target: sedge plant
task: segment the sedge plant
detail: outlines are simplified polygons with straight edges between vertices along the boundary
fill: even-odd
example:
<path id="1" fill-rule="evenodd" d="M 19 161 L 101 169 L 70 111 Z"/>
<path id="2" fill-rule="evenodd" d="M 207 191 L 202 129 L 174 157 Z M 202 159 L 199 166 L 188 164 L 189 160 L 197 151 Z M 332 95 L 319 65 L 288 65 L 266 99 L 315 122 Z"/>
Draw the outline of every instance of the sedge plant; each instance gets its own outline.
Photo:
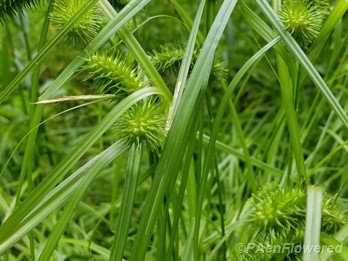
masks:
<path id="1" fill-rule="evenodd" d="M 347 92 L 348 76 L 346 68 L 348 53 L 345 49 L 348 1 L 344 0 L 239 0 L 165 1 L 137 0 L 127 1 L 87 0 L 69 1 L 65 0 L 17 1 L 4 0 L 0 2 L 0 260 L 17 260 L 192 260 L 347 260 L 347 181 L 348 105 Z M 281 251 L 281 246 L 294 246 Z"/>

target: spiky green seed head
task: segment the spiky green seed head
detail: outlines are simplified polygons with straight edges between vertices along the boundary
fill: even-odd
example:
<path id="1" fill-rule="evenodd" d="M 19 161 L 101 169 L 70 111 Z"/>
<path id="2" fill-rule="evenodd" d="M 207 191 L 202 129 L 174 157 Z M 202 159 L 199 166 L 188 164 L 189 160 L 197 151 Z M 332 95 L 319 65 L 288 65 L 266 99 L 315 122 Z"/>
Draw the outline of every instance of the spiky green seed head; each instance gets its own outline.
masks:
<path id="1" fill-rule="evenodd" d="M 273 230 L 278 231 L 285 229 L 295 228 L 304 220 L 306 205 L 306 197 L 305 192 L 298 188 L 286 189 L 280 187 L 276 184 L 272 184 L 263 188 L 261 192 L 252 196 L 252 200 L 253 210 L 249 218 L 249 222 L 255 226 L 268 232 Z"/>
<path id="2" fill-rule="evenodd" d="M 298 42 L 302 47 L 308 47 L 319 34 L 323 24 L 323 22 L 327 14 L 328 4 L 323 0 L 318 1 L 312 0 L 284 0 L 282 7 L 279 13 L 280 19 L 285 26 L 288 31 L 292 33 L 293 36 Z"/>
<path id="3" fill-rule="evenodd" d="M 81 72 L 87 74 L 84 80 L 90 80 L 93 82 L 93 86 L 99 93 L 108 94 L 115 94 L 121 99 L 136 91 L 145 87 L 146 83 L 143 79 L 142 74 L 138 74 L 138 70 L 134 66 L 127 58 L 115 53 L 113 54 L 104 53 L 96 53 L 88 57 L 86 64 L 82 67 Z"/>
<path id="4" fill-rule="evenodd" d="M 304 229 L 306 210 L 306 192 L 301 188 L 297 186 L 293 186 L 292 188 L 283 188 L 276 184 L 272 183 L 272 184 L 267 185 L 258 193 L 253 195 L 251 201 L 253 208 L 248 219 L 248 223 L 266 232 L 276 231 L 277 232 L 287 230 Z M 343 215 L 340 210 L 338 205 L 331 196 L 325 195 L 322 205 L 322 231 L 331 232 L 337 232 L 347 221 L 347 216 Z"/>
<path id="5" fill-rule="evenodd" d="M 140 74 L 139 76 L 137 69 L 129 62 L 127 58 L 122 56 L 118 54 L 108 54 L 106 52 L 102 53 L 96 53 L 92 55 L 88 58 L 86 63 L 82 69 L 83 72 L 87 73 L 85 80 L 93 80 L 93 87 L 100 93 L 116 94 L 119 98 L 123 98 L 136 91 L 146 86 L 146 82 L 143 81 L 143 76 Z"/>
<path id="6" fill-rule="evenodd" d="M 159 148 L 163 145 L 167 134 L 165 128 L 166 119 L 164 111 L 164 107 L 161 102 L 157 101 L 154 99 L 150 99 L 148 100 L 139 102 L 129 109 L 120 119 L 115 125 L 115 129 L 116 135 L 119 139 L 124 139 L 128 142 L 130 146 L 134 144 L 142 144 L 146 146 L 150 151 L 158 152 Z"/>
<path id="7" fill-rule="evenodd" d="M 77 22 L 68 34 L 66 40 L 67 43 L 71 43 L 74 45 L 85 45 L 89 43 L 97 34 L 101 28 L 100 17 L 100 12 L 97 6 L 94 6 Z M 53 11 L 51 15 L 51 20 L 54 27 L 60 30 L 70 21 L 87 2 L 87 0 L 57 0 L 54 5 Z"/>
<path id="8" fill-rule="evenodd" d="M 151 59 L 154 65 L 159 72 L 163 73 L 168 70 L 173 72 L 177 72 L 180 68 L 181 62 L 185 53 L 185 46 L 181 44 L 175 44 L 171 43 L 169 44 L 165 44 L 160 46 L 159 50 L 154 50 L 151 55 Z M 223 80 L 227 78 L 228 74 L 228 65 L 221 55 L 217 55 L 214 60 L 211 73 L 213 78 L 219 80 Z M 198 52 L 195 52 L 192 58 L 191 67 L 192 68 L 198 57 Z"/>
<path id="9" fill-rule="evenodd" d="M 177 71 L 179 69 L 181 61 L 185 52 L 185 50 L 183 46 L 179 44 L 166 44 L 160 46 L 159 50 L 153 50 L 153 52 L 151 55 L 151 59 L 153 63 L 157 70 L 161 72 L 165 72 L 167 70 L 173 71 Z"/>

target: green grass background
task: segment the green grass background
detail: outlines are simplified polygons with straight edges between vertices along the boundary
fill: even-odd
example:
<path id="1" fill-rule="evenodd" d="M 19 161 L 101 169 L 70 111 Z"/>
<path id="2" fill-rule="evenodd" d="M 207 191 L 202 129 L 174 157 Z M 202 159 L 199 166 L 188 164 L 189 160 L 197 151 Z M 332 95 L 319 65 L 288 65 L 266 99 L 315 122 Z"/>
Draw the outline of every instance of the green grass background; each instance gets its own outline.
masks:
<path id="1" fill-rule="evenodd" d="M 172 1 L 134 0 L 124 8 L 115 10 L 106 0 L 88 2 L 61 31 L 48 24 L 53 1 L 47 1 L 33 10 L 25 11 L 22 17 L 13 21 L 6 20 L 0 28 L 0 259 L 7 260 L 184 260 L 260 260 L 261 256 L 242 256 L 235 250 L 238 243 L 254 242 L 263 228 L 247 223 L 252 210 L 251 197 L 272 181 L 287 191 L 298 187 L 306 191 L 306 208 L 298 210 L 306 213 L 305 224 L 290 228 L 295 231 L 305 228 L 303 239 L 306 244 L 336 245 L 347 241 L 346 217 L 348 190 L 347 182 L 348 120 L 347 114 L 348 52 L 346 46 L 348 38 L 347 0 L 330 1 L 331 8 L 318 37 L 308 49 L 301 48 L 281 24 L 273 7 L 281 4 L 278 0 Z M 39 101 L 65 96 L 96 95 L 95 90 L 79 78 L 78 72 L 88 54 L 117 43 L 124 53 L 130 53 L 145 73 L 152 87 L 142 89 L 115 103 L 106 96 L 87 101 L 78 99 L 67 103 L 34 104 Z M 171 127 L 160 155 L 154 155 L 141 146 L 127 147 L 123 140 L 117 140 L 112 127 L 125 111 L 137 102 L 155 95 L 161 97 L 169 105 L 176 103 L 175 113 L 170 116 Z M 100 5 L 105 21 L 103 28 L 86 48 L 74 47 L 64 41 L 66 34 L 93 5 Z M 186 53 L 179 68 L 161 75 L 148 57 L 155 50 L 159 50 L 161 45 L 184 43 Z M 322 202 L 331 195 L 339 212 L 340 226 L 332 232 L 323 231 L 321 226 Z M 216 55 L 221 55 L 228 64 L 228 78 L 216 81 L 209 78 Z M 345 245 L 341 254 L 331 255 L 327 253 L 302 255 L 305 260 L 348 260 L 348 251 Z M 193 67 L 190 61 L 194 49 L 199 50 Z M 181 94 L 173 99 L 174 88 Z M 291 260 L 285 256 L 279 256 L 277 260 Z"/>

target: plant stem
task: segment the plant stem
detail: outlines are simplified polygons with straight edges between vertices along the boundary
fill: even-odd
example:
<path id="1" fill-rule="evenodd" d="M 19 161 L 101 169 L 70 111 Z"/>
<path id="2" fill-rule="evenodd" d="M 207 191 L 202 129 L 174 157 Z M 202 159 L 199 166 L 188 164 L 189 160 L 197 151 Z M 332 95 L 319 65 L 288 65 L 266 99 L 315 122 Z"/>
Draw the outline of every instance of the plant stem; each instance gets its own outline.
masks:
<path id="1" fill-rule="evenodd" d="M 142 144 L 133 144 L 129 152 L 127 171 L 125 181 L 125 187 L 124 189 L 119 218 L 118 219 L 113 244 L 111 249 L 110 260 L 117 261 L 122 261 L 123 255 L 127 240 L 128 236 L 128 231 L 131 220 L 131 213 L 133 206 L 135 196 L 136 192 L 140 169 L 142 150 Z"/>
<path id="2" fill-rule="evenodd" d="M 294 103 L 293 91 L 293 87 L 288 67 L 284 60 L 278 54 L 277 57 L 278 72 L 284 108 L 291 140 L 292 148 L 294 156 L 296 162 L 297 170 L 300 180 L 303 178 L 307 181 L 306 171 L 300 138 L 299 130 L 295 112 Z"/>
<path id="3" fill-rule="evenodd" d="M 304 249 L 306 250 L 303 254 L 303 261 L 315 261 L 319 260 L 319 252 L 316 251 L 320 246 L 321 217 L 322 192 L 320 188 L 311 186 L 309 186 L 307 193 L 307 202 L 306 219 L 305 234 Z"/>

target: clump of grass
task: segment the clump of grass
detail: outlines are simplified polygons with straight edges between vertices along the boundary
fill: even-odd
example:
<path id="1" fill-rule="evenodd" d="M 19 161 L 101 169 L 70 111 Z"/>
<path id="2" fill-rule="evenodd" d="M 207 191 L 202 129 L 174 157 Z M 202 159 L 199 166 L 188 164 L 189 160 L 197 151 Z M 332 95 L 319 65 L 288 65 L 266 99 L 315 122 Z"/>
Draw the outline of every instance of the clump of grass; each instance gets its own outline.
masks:
<path id="1" fill-rule="evenodd" d="M 348 76 L 341 74 L 348 58 L 342 37 L 347 34 L 346 22 L 347 0 L 339 0 L 329 9 L 325 0 L 284 0 L 281 10 L 273 10 L 267 0 L 183 1 L 152 1 L 152 6 L 146 7 L 150 0 L 116 1 L 99 0 L 79 1 L 56 0 L 52 13 L 48 8 L 42 33 L 38 25 L 27 28 L 26 20 L 17 27 L 6 26 L 8 41 L 0 45 L 0 78 L 10 69 L 19 73 L 8 87 L 0 90 L 0 168 L 1 172 L 0 215 L 3 219 L 0 229 L 0 253 L 6 260 L 15 260 L 19 257 L 35 260 L 86 258 L 96 260 L 251 260 L 303 260 L 302 252 L 265 252 L 253 250 L 245 253 L 235 253 L 237 243 L 253 243 L 261 249 L 284 244 L 301 245 L 305 242 L 346 242 L 347 205 L 346 145 L 348 121 L 345 113 L 348 103 L 344 90 Z M 42 61 L 44 67 L 62 66 L 56 58 L 53 65 L 45 59 L 49 53 L 54 55 L 56 46 L 66 33 L 66 43 L 77 51 L 64 56 L 64 64 L 71 62 L 58 77 L 49 75 L 37 65 Z M 11 8 L 10 16 L 31 6 L 35 7 L 40 1 L 1 1 L 0 11 Z M 153 38 L 161 33 L 163 23 L 168 21 L 175 26 L 165 28 L 170 38 L 181 42 L 167 44 L 151 50 L 155 44 L 170 40 Z M 44 37 L 40 38 L 40 50 L 35 50 L 39 34 L 51 36 L 56 30 L 49 31 L 49 19 L 59 31 L 47 45 Z M 17 53 L 37 54 L 27 66 L 20 64 Z M 314 234 L 306 228 L 311 219 L 318 210 Z M 313 183 L 321 187 L 317 196 L 306 191 Z M 166 83 L 174 81 L 176 89 L 173 98 Z M 33 68 L 37 68 L 32 82 L 27 75 Z M 146 26 L 133 35 L 133 26 Z M 32 15 L 42 19 L 42 13 L 29 13 L 29 19 Z M 313 48 L 319 41 L 325 51 Z M 15 92 L 25 78 L 25 88 Z M 172 101 L 173 115 L 166 115 Z M 339 87 L 333 92 L 326 84 Z M 22 36 L 30 41 L 22 46 Z M 339 253 L 334 257 L 345 258 L 345 253 Z M 42 90 L 41 102 L 35 103 Z M 233 11 L 238 4 L 242 12 Z M 68 24 L 73 28 L 61 31 Z M 75 26 L 69 22 L 75 16 Z M 307 72 L 313 82 L 304 77 Z M 54 99 L 55 96 L 74 96 Z M 279 20 L 287 27 L 287 34 Z M 191 20 L 198 5 L 196 17 Z M 28 99 L 31 84 L 33 91 Z M 318 94 L 314 86 L 323 92 Z M 43 114 L 47 120 L 41 123 Z M 65 146 L 57 147 L 57 141 Z M 67 82 L 72 75 L 78 76 Z M 275 6 L 282 1 L 274 1 Z"/>
<path id="2" fill-rule="evenodd" d="M 258 261 L 262 260 L 267 261 L 275 260 L 294 261 L 298 261 L 303 260 L 302 258 L 301 251 L 298 250 L 298 247 L 303 245 L 303 239 L 304 235 L 303 231 L 299 230 L 294 230 L 290 233 L 276 233 L 266 234 L 262 233 L 257 236 L 250 250 L 238 257 L 240 260 L 253 261 Z M 291 249 L 295 247 L 297 247 L 296 252 Z M 281 248 L 284 248 L 284 251 L 280 251 Z M 286 245 L 288 247 L 282 247 Z"/>

